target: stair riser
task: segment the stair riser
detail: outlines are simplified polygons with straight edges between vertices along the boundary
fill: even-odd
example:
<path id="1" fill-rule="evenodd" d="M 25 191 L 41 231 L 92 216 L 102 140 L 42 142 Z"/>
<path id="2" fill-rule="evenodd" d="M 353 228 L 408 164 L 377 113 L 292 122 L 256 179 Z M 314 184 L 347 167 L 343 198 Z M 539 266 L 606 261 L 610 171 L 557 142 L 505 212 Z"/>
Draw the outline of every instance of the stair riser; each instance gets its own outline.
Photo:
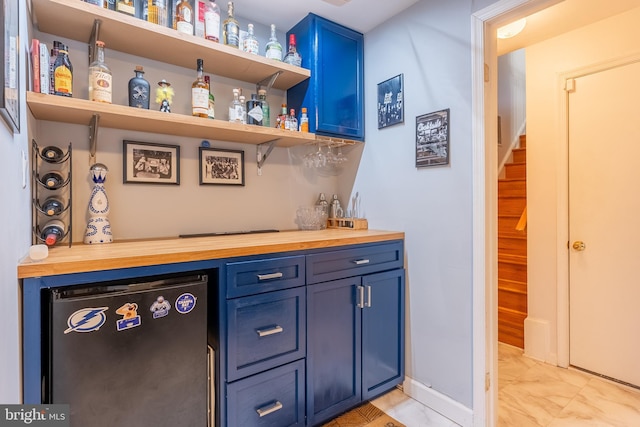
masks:
<path id="1" fill-rule="evenodd" d="M 509 164 L 505 164 L 505 177 L 508 179 L 526 179 L 526 163 L 513 163 Z"/>
<path id="2" fill-rule="evenodd" d="M 514 292 L 518 292 L 523 294 L 527 294 L 527 282 L 520 282 L 504 280 L 498 279 L 498 289 L 508 290 Z"/>
<path id="3" fill-rule="evenodd" d="M 498 289 L 498 308 L 506 308 L 524 313 L 528 312 L 527 311 L 527 296 L 522 294 L 513 292 L 509 290 Z"/>
<path id="4" fill-rule="evenodd" d="M 522 148 L 526 148 L 526 135 L 520 135 L 519 138 L 519 147 Z"/>
<path id="5" fill-rule="evenodd" d="M 520 216 L 522 213 L 526 205 L 526 198 L 522 197 L 504 198 L 498 197 L 498 215 L 514 215 Z"/>
<path id="6" fill-rule="evenodd" d="M 513 181 L 505 180 L 498 180 L 498 193 L 499 197 L 526 197 L 526 181 L 522 180 Z"/>
<path id="7" fill-rule="evenodd" d="M 502 279 L 513 281 L 526 282 L 527 280 L 527 265 L 498 262 L 498 277 Z"/>
<path id="8" fill-rule="evenodd" d="M 526 238 L 526 229 L 521 231 L 515 229 L 520 219 L 520 216 L 512 216 L 508 217 L 498 217 L 498 231 L 499 235 L 506 234 L 516 237 Z"/>
<path id="9" fill-rule="evenodd" d="M 498 240 L 498 252 L 503 252 L 508 253 L 514 255 L 523 256 L 523 257 L 527 255 L 527 241 L 524 239 L 518 239 L 516 238 L 512 239 L 504 237 L 500 237 Z"/>
<path id="10" fill-rule="evenodd" d="M 526 162 L 526 150 L 524 149 L 514 149 L 513 152 L 513 157 L 512 161 L 515 163 L 524 162 Z"/>

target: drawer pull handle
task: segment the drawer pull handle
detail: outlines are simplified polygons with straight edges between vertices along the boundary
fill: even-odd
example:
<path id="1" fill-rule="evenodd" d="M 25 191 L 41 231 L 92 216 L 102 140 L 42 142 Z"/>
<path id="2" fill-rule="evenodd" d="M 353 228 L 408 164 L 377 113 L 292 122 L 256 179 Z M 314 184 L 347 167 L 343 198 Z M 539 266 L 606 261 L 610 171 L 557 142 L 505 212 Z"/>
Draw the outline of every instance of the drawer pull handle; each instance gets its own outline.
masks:
<path id="1" fill-rule="evenodd" d="M 262 281 L 263 280 L 267 280 L 271 279 L 282 278 L 283 277 L 283 273 L 281 272 L 275 272 L 277 273 L 263 274 L 257 274 L 258 280 Z"/>
<path id="2" fill-rule="evenodd" d="M 352 261 L 357 265 L 362 265 L 370 263 L 370 260 L 368 259 L 361 259 L 357 260 Z"/>
<path id="3" fill-rule="evenodd" d="M 283 332 L 283 328 L 281 326 L 277 325 L 273 327 L 268 329 L 256 329 L 256 331 L 259 336 L 259 337 L 263 337 Z"/>
<path id="4" fill-rule="evenodd" d="M 260 417 L 266 416 L 283 408 L 283 404 L 279 401 L 275 401 L 275 402 L 267 406 L 260 408 L 259 407 L 256 411 Z"/>

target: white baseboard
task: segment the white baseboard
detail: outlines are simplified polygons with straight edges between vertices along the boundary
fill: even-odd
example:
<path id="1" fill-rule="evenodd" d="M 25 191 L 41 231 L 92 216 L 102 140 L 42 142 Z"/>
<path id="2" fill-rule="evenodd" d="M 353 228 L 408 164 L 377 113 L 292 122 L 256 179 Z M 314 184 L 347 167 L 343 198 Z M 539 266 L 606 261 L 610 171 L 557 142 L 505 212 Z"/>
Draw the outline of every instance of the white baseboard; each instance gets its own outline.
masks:
<path id="1" fill-rule="evenodd" d="M 404 393 L 428 407 L 453 421 L 463 427 L 471 427 L 473 424 L 473 411 L 465 406 L 445 395 L 440 393 L 409 377 L 405 377 L 403 384 L 403 389 Z"/>

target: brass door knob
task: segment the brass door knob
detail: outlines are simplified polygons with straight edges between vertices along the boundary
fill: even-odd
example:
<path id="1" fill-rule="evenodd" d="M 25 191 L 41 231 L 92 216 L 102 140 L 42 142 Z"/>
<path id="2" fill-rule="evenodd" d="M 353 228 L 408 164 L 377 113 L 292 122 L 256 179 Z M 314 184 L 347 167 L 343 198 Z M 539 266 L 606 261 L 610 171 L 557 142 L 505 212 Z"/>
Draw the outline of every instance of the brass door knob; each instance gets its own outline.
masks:
<path id="1" fill-rule="evenodd" d="M 581 241 L 575 241 L 572 246 L 574 250 L 579 251 L 584 251 L 586 247 L 585 243 Z"/>

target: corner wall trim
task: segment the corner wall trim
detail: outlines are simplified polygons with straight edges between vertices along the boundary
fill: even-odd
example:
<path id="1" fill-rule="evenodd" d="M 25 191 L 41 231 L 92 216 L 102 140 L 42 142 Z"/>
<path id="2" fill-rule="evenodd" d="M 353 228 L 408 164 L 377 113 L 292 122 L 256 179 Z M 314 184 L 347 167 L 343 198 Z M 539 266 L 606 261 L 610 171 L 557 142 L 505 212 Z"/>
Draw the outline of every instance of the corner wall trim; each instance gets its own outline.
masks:
<path id="1" fill-rule="evenodd" d="M 405 377 L 403 388 L 404 393 L 451 420 L 462 427 L 469 427 L 473 425 L 473 411 L 469 408 L 465 406 L 445 395 L 440 393 L 409 377 Z"/>

